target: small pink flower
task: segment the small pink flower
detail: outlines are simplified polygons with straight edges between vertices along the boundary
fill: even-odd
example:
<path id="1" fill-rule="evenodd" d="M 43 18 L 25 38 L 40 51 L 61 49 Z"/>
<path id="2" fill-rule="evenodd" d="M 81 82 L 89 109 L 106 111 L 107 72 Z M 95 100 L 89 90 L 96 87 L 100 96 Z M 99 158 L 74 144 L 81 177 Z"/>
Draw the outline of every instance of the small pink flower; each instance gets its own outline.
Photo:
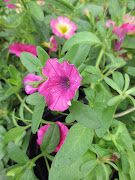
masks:
<path id="1" fill-rule="evenodd" d="M 105 27 L 108 27 L 109 28 L 112 23 L 113 25 L 113 32 L 115 35 L 116 33 L 119 38 L 119 41 L 115 40 L 115 52 L 119 52 L 121 50 L 121 46 L 123 42 L 125 36 L 127 32 L 131 32 L 135 31 L 135 26 L 128 23 L 124 24 L 119 28 L 120 27 L 115 26 L 115 22 L 110 20 L 109 19 L 105 25 Z"/>
<path id="2" fill-rule="evenodd" d="M 69 131 L 67 127 L 60 122 L 58 120 L 56 123 L 58 124 L 60 132 L 60 141 L 58 145 L 54 151 L 54 152 L 58 152 L 65 140 L 66 136 L 68 132 Z M 50 126 L 50 124 L 46 125 L 45 125 L 38 130 L 37 134 L 38 138 L 37 141 L 38 145 L 41 145 L 42 140 L 45 133 Z"/>
<path id="3" fill-rule="evenodd" d="M 6 6 L 10 9 L 15 9 L 16 7 L 16 5 L 14 4 L 6 4 Z M 7 3 L 11 1 L 12 0 L 4 0 L 5 3 Z"/>
<path id="4" fill-rule="evenodd" d="M 124 23 L 129 23 L 130 25 L 134 25 L 135 27 L 135 16 L 131 16 L 128 14 L 127 13 L 124 17 Z M 131 31 L 133 32 L 128 32 L 129 35 L 131 35 L 135 34 L 135 31 Z"/>
<path id="5" fill-rule="evenodd" d="M 115 22 L 111 20 L 108 20 L 105 25 L 106 28 L 110 28 L 111 24 L 112 24 L 114 28 Z"/>
<path id="6" fill-rule="evenodd" d="M 27 45 L 20 43 L 15 42 L 14 45 L 10 45 L 9 48 L 10 52 L 14 54 L 16 54 L 16 56 L 20 57 L 20 54 L 23 52 L 28 52 L 34 55 L 35 56 L 37 56 L 36 46 L 31 45 Z"/>
<path id="7" fill-rule="evenodd" d="M 43 1 L 37 1 L 37 4 L 41 6 L 42 6 L 46 3 Z"/>
<path id="8" fill-rule="evenodd" d="M 58 47 L 57 40 L 56 42 L 56 37 L 54 36 L 53 35 L 50 39 L 49 46 L 50 50 L 56 52 Z"/>
<path id="9" fill-rule="evenodd" d="M 77 28 L 77 27 L 74 23 L 70 22 L 69 18 L 65 17 L 66 18 L 62 17 L 58 17 L 58 18 L 57 20 L 53 19 L 51 21 L 52 32 L 59 37 L 66 37 L 64 38 L 68 39 L 73 35 L 74 35 Z"/>
<path id="10" fill-rule="evenodd" d="M 32 86 L 36 84 L 31 85 L 28 85 L 27 83 L 35 81 L 39 81 L 43 79 L 45 79 L 41 77 L 33 74 L 29 74 L 23 79 L 23 83 L 25 86 L 25 92 L 28 94 L 32 94 L 36 92 L 37 90 L 37 88 L 32 88 L 34 87 Z"/>
<path id="11" fill-rule="evenodd" d="M 75 65 L 68 64 L 68 61 L 65 61 L 61 64 L 57 62 L 59 61 L 55 58 L 53 59 L 48 59 L 45 66 L 42 71 L 43 75 L 48 77 L 48 79 L 44 82 L 38 86 L 39 95 L 40 94 L 45 96 L 46 103 L 51 110 L 54 111 L 62 111 L 67 110 L 70 104 L 70 100 L 74 97 L 77 90 L 81 84 L 81 81 L 82 79 Z"/>
<path id="12" fill-rule="evenodd" d="M 51 55 L 51 51 L 56 52 L 58 47 L 57 40 L 56 42 L 56 38 L 57 37 L 53 36 L 50 38 L 50 42 L 48 43 L 46 42 L 42 43 L 43 46 L 49 48 L 49 57 Z"/>

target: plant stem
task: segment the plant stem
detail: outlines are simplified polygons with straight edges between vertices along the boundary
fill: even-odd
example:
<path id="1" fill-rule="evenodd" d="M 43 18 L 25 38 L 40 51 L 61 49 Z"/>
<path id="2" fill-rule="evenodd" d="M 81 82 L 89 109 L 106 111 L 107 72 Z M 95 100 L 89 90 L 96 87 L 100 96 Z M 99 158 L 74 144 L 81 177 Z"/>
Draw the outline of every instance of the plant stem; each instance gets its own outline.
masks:
<path id="1" fill-rule="evenodd" d="M 49 174 L 50 169 L 46 156 L 44 156 L 47 168 Z"/>
<path id="2" fill-rule="evenodd" d="M 103 55 L 104 51 L 105 51 L 105 47 L 103 46 L 99 54 L 96 64 L 96 68 L 98 68 Z"/>
<path id="3" fill-rule="evenodd" d="M 126 13 L 127 1 L 128 0 L 125 0 L 124 3 L 123 9 L 122 12 L 122 23 L 120 24 L 123 24 L 124 17 Z"/>
<path id="4" fill-rule="evenodd" d="M 32 115 L 33 113 L 33 112 L 24 102 L 24 106 Z M 21 103 L 23 101 L 21 97 L 18 93 L 15 93 L 18 98 L 20 101 Z"/>
<path id="5" fill-rule="evenodd" d="M 116 114 L 115 113 L 114 118 L 121 117 L 125 115 L 134 111 L 135 111 L 135 107 L 133 107 L 129 109 L 125 111 L 124 111 L 121 113 Z"/>
<path id="6" fill-rule="evenodd" d="M 42 153 L 38 155 L 30 161 L 34 162 L 40 158 L 40 157 L 44 156 Z"/>
<path id="7" fill-rule="evenodd" d="M 70 115 L 69 114 L 61 112 L 58 113 L 66 116 Z"/>

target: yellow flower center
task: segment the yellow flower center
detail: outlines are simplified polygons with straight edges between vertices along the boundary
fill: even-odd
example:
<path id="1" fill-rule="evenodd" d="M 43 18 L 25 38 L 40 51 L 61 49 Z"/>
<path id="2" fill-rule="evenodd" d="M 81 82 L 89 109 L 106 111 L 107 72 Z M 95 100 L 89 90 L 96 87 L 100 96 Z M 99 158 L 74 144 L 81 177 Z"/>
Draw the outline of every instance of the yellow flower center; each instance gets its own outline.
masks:
<path id="1" fill-rule="evenodd" d="M 66 34 L 69 30 L 70 28 L 68 24 L 64 23 L 59 23 L 61 24 L 57 24 L 56 27 L 59 33 L 64 34 Z"/>

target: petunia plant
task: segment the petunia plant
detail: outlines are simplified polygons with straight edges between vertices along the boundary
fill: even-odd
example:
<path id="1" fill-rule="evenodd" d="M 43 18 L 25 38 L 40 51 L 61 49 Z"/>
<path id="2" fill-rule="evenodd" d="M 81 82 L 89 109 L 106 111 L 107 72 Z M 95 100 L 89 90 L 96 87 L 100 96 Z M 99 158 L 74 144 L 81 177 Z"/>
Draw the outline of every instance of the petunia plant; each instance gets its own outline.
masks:
<path id="1" fill-rule="evenodd" d="M 119 180 L 135 180 L 135 122 L 135 56 L 134 52 L 135 46 L 135 2 L 132 0 L 110 0 L 106 1 L 102 0 L 78 0 L 45 0 L 41 1 L 33 0 L 6 0 L 0 2 L 0 43 L 1 41 L 0 50 L 0 179 L 19 180 L 42 180 L 46 179 L 53 180 Z"/>

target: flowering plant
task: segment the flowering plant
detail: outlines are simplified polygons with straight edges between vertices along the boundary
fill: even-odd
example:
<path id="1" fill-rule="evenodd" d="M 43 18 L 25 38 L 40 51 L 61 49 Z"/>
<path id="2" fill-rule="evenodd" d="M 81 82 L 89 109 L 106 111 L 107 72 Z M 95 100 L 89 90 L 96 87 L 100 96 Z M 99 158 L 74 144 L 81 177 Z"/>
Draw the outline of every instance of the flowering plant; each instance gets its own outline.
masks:
<path id="1" fill-rule="evenodd" d="M 0 35 L 1 39 L 0 52 L 0 179 L 19 180 L 42 180 L 46 179 L 53 180 L 113 180 L 135 180 L 135 98 L 135 55 L 134 51 L 135 47 L 135 2 L 132 0 L 107 0 L 109 1 L 87 0 L 45 0 L 41 1 L 33 0 L 0 0 Z"/>

